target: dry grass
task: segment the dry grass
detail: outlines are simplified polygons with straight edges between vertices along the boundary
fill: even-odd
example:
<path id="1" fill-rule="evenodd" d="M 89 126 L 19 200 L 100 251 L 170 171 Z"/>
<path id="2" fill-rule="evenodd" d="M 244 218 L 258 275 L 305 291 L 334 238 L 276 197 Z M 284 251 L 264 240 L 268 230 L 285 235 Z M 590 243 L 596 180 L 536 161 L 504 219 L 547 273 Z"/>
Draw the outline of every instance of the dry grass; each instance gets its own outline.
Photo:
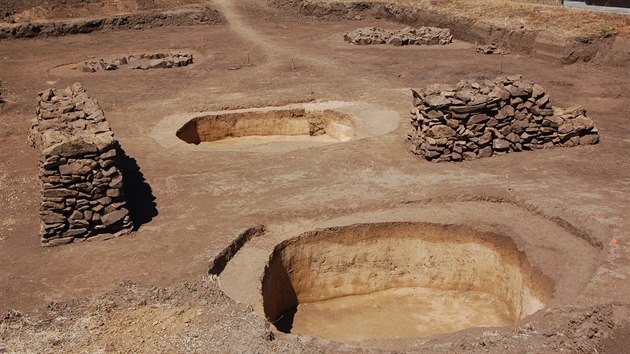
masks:
<path id="1" fill-rule="evenodd" d="M 477 19 L 488 24 L 511 28 L 518 28 L 522 26 L 527 29 L 538 31 L 545 31 L 568 38 L 577 37 L 587 37 L 600 36 L 609 32 L 614 32 L 624 37 L 630 37 L 630 16 L 568 9 L 556 6 L 546 6 L 515 2 L 508 0 L 379 0 L 385 2 L 398 4 L 434 12 L 455 15 Z M 326 0 L 326 2 L 353 2 L 357 0 Z"/>

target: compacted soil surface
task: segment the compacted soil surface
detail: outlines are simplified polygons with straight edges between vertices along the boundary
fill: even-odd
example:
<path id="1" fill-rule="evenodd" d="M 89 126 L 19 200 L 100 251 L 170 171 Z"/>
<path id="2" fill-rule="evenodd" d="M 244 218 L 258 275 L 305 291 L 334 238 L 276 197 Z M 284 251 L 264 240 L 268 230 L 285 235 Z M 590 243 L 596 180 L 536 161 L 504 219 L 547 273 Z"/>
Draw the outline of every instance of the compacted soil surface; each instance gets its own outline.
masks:
<path id="1" fill-rule="evenodd" d="M 630 334 L 630 181 L 630 150 L 630 70 L 603 62 L 564 65 L 559 61 L 521 54 L 487 55 L 475 53 L 475 44 L 457 39 L 447 46 L 355 46 L 344 41 L 343 34 L 361 27 L 404 28 L 403 24 L 369 16 L 337 17 L 300 15 L 291 1 L 220 0 L 203 2 L 226 18 L 223 24 L 157 27 L 27 39 L 6 39 L 0 43 L 0 352 L 319 352 L 406 351 L 419 352 L 625 352 Z M 250 285 L 231 284 L 235 297 L 223 289 L 222 279 L 208 273 L 209 266 L 246 228 L 264 224 L 265 232 L 251 246 L 252 264 L 263 264 L 277 243 L 316 228 L 375 222 L 415 221 L 460 224 L 507 235 L 556 288 L 546 308 L 504 327 L 483 327 L 425 337 L 344 343 L 278 331 L 257 308 L 255 292 L 260 291 L 260 272 L 241 272 Z M 91 97 L 97 99 L 136 172 L 128 183 L 138 229 L 130 235 L 105 241 L 76 243 L 50 248 L 39 245 L 40 188 L 36 152 L 26 143 L 38 91 L 69 86 L 79 81 Z M 462 79 L 484 80 L 518 73 L 544 87 L 557 107 L 584 106 L 600 132 L 600 144 L 517 153 L 459 163 L 431 163 L 412 155 L 407 144 L 411 89 L 437 83 L 454 84 Z M 208 112 L 296 104 L 301 103 L 355 107 L 341 112 L 356 117 L 355 138 L 302 144 L 289 138 L 279 143 L 192 145 L 176 139 L 177 123 Z M 170 69 L 82 72 L 83 61 L 140 52 L 176 52 L 193 52 L 194 64 Z M 89 16 L 99 1 L 31 2 L 8 1 L 6 13 L 17 22 L 67 18 L 61 9 L 77 8 L 75 16 Z M 100 15 L 149 10 L 169 10 L 187 2 L 150 1 L 122 2 L 119 7 L 106 9 Z M 231 268 L 232 280 L 239 269 Z"/>

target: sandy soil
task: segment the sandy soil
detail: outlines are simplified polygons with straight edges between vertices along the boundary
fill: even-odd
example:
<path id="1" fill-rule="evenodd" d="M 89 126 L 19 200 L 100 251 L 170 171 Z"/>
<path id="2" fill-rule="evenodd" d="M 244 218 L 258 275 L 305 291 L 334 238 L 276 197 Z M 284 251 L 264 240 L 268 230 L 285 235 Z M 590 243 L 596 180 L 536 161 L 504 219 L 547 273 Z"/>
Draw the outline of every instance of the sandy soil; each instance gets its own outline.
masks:
<path id="1" fill-rule="evenodd" d="M 405 5 L 431 12 L 441 13 L 447 15 L 454 15 L 477 19 L 488 24 L 516 29 L 523 28 L 538 31 L 550 31 L 557 35 L 567 37 L 585 37 L 600 36 L 608 32 L 614 32 L 626 37 L 630 37 L 630 17 L 622 14 L 615 14 L 590 11 L 584 11 L 558 6 L 542 6 L 534 4 L 520 3 L 508 0 L 453 0 L 445 1 L 423 0 L 392 0 L 386 2 Z M 327 2 L 352 2 L 355 0 L 323 0 Z"/>
<path id="2" fill-rule="evenodd" d="M 0 286 L 0 312 L 8 314 L 0 325 L 0 346 L 13 350 L 81 352 L 91 349 L 116 352 L 153 351 L 360 351 L 354 347 L 308 338 L 278 334 L 273 342 L 262 318 L 213 289 L 206 300 L 185 300 L 185 294 L 207 292 L 189 290 L 191 284 L 215 284 L 204 277 L 210 262 L 242 229 L 260 224 L 313 226 L 311 220 L 339 218 L 373 210 L 460 200 L 509 201 L 528 212 L 547 218 L 598 249 L 598 266 L 575 300 L 513 328 L 486 332 L 460 332 L 451 336 L 400 342 L 387 348 L 414 351 L 553 351 L 620 352 L 626 347 L 628 335 L 630 256 L 629 241 L 630 160 L 623 157 L 629 148 L 630 72 L 611 67 L 580 64 L 565 66 L 519 55 L 485 56 L 474 53 L 469 46 L 396 48 L 384 46 L 356 47 L 343 42 L 343 32 L 366 26 L 396 28 L 402 25 L 374 19 L 336 22 L 297 17 L 254 0 L 222 1 L 215 2 L 231 25 L 216 26 L 168 27 L 52 38 L 3 41 L 0 47 L 0 76 L 4 89 L 0 120 Z M 50 87 L 64 87 L 80 80 L 90 95 L 99 100 L 125 152 L 135 160 L 150 189 L 145 189 L 146 215 L 138 231 L 129 237 L 43 249 L 39 243 L 37 157 L 26 143 L 37 92 Z M 585 105 L 601 134 L 600 145 L 528 152 L 456 164 L 433 164 L 415 158 L 407 149 L 405 138 L 408 128 L 409 88 L 435 83 L 454 83 L 463 78 L 491 79 L 502 73 L 520 73 L 544 86 L 557 106 Z M 398 112 L 397 129 L 386 134 L 337 144 L 284 151 L 193 151 L 184 144 L 165 149 L 152 137 L 152 129 L 165 117 L 178 114 L 287 104 L 310 101 L 358 101 Z M 138 72 L 58 73 L 50 69 L 90 58 L 158 49 L 193 50 L 202 59 L 189 67 Z M 166 287 L 167 298 L 149 296 L 154 287 Z M 189 311 L 206 313 L 199 321 L 186 322 Z M 178 323 L 156 331 L 152 323 L 169 320 Z M 533 231 L 540 236 L 555 238 L 545 227 Z M 140 290 L 128 297 L 129 280 Z M 88 318 L 103 319 L 93 326 L 83 321 Z M 568 241 L 564 246 L 569 254 L 574 244 Z"/>
<path id="3" fill-rule="evenodd" d="M 205 1 L 187 0 L 126 0 L 122 1 L 86 0 L 5 0 L 0 8 L 2 12 L 0 19 L 9 22 L 23 22 L 47 20 L 53 20 L 88 17 L 126 13 L 147 10 L 164 10 L 176 8 L 179 6 L 200 3 Z"/>

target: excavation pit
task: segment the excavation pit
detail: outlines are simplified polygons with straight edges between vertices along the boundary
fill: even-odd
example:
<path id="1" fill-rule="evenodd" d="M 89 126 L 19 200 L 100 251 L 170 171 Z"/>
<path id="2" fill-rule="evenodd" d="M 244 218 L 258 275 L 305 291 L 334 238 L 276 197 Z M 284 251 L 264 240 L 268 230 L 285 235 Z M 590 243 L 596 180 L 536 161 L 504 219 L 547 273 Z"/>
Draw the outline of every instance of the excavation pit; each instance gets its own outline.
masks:
<path id="1" fill-rule="evenodd" d="M 301 108 L 288 109 L 233 112 L 208 115 L 191 119 L 178 129 L 176 134 L 178 138 L 190 144 L 201 145 L 245 145 L 292 141 L 303 142 L 339 142 L 351 140 L 354 136 L 354 124 L 350 116 L 331 110 L 312 111 Z"/>
<path id="2" fill-rule="evenodd" d="M 275 247 L 264 272 L 262 283 L 263 308 L 266 317 L 281 332 L 302 334 L 342 342 L 354 342 L 428 336 L 476 327 L 499 327 L 511 325 L 545 307 L 553 292 L 551 281 L 531 265 L 509 237 L 491 233 L 482 233 L 466 227 L 419 223 L 385 223 L 381 224 L 362 224 L 312 231 L 282 242 Z"/>

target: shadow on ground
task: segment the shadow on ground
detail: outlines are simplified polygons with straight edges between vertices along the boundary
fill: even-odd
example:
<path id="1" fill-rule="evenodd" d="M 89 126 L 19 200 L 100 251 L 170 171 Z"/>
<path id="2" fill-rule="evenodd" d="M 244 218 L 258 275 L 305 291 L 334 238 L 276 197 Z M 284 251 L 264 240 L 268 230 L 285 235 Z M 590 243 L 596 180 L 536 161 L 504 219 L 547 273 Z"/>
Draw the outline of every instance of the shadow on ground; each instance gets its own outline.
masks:
<path id="1" fill-rule="evenodd" d="M 127 206 L 134 225 L 134 230 L 139 229 L 141 225 L 145 224 L 151 221 L 158 213 L 153 193 L 151 187 L 147 182 L 136 160 L 128 155 L 122 147 L 118 146 L 119 166 L 123 176 L 124 186 L 124 191 L 126 198 Z"/>

